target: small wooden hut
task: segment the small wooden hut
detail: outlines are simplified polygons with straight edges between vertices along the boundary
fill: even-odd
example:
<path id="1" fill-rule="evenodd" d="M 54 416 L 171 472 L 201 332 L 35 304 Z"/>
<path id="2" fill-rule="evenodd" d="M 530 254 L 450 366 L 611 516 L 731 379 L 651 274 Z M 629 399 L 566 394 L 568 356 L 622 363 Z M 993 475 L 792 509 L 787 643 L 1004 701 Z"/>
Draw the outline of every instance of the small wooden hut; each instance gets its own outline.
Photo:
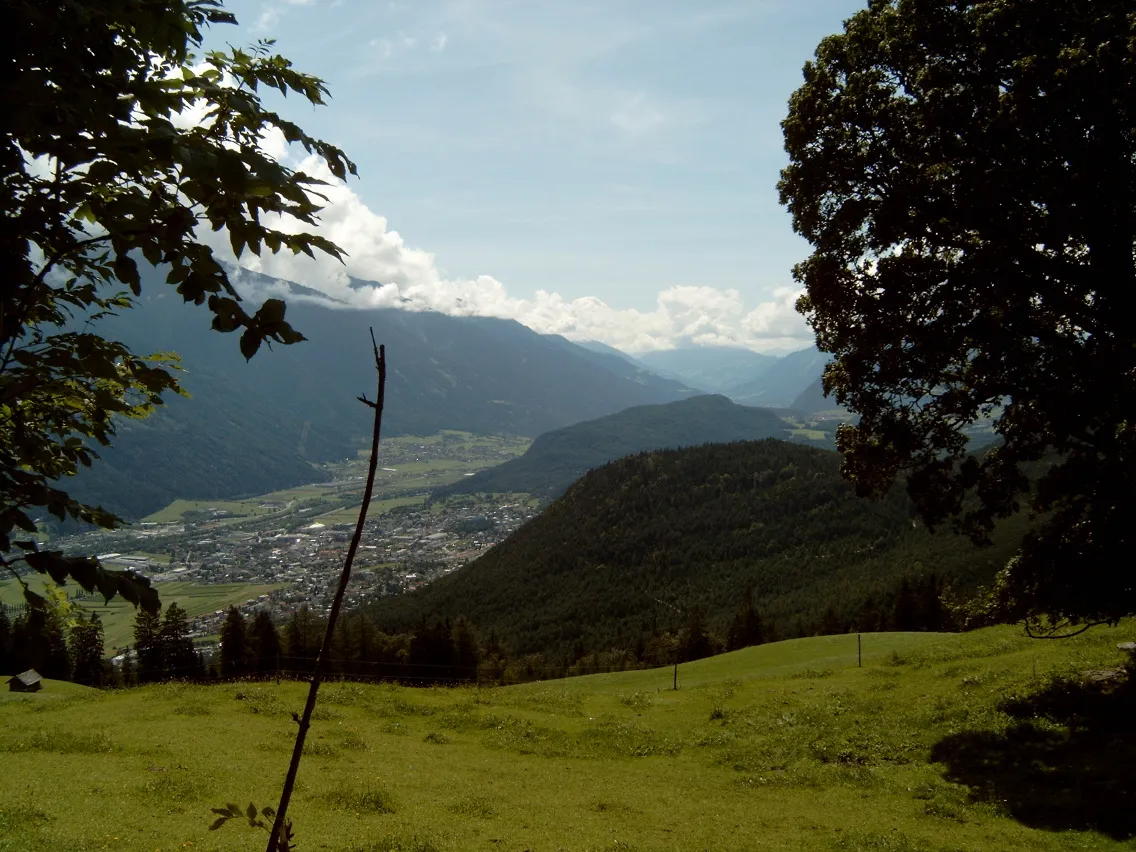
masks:
<path id="1" fill-rule="evenodd" d="M 8 685 L 11 692 L 19 692 L 30 693 L 38 691 L 42 688 L 42 680 L 40 674 L 33 669 L 30 669 L 22 673 L 16 675 L 8 681 Z"/>

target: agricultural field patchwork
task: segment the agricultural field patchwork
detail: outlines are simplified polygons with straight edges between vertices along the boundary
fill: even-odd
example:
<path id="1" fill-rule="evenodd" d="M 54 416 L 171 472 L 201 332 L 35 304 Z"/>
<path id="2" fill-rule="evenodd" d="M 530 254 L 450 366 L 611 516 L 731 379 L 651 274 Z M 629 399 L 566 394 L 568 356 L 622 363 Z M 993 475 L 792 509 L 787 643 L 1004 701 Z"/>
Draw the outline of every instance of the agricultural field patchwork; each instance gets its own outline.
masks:
<path id="1" fill-rule="evenodd" d="M 528 438 L 509 436 L 476 436 L 466 432 L 444 431 L 432 436 L 401 436 L 383 439 L 370 516 L 377 517 L 395 508 L 422 504 L 433 489 L 455 482 L 467 475 L 523 454 L 531 442 Z M 361 450 L 358 459 L 313 468 L 313 480 L 322 477 L 323 481 L 237 500 L 196 500 L 180 499 L 143 519 L 147 523 L 179 523 L 186 520 L 228 526 L 285 518 L 301 511 L 326 524 L 354 523 L 358 515 L 369 451 Z"/>
<path id="2" fill-rule="evenodd" d="M 378 850 L 819 850 L 831 852 L 914 852 L 1123 850 L 1136 833 L 1130 688 L 1124 686 L 1120 642 L 1136 638 L 1136 625 L 1128 623 L 1061 642 L 1032 641 L 1010 627 L 965 634 L 865 634 L 863 667 L 857 667 L 855 635 L 785 641 L 679 666 L 677 692 L 669 668 L 502 687 L 410 688 L 387 684 L 330 683 L 323 688 L 292 808 L 299 849 Z M 306 687 L 299 683 L 167 684 L 105 694 L 51 681 L 41 694 L 0 698 L 0 748 L 6 770 L 0 783 L 0 851 L 94 850 L 250 850 L 264 847 L 264 833 L 235 819 L 212 833 L 213 807 L 275 805 Z"/>

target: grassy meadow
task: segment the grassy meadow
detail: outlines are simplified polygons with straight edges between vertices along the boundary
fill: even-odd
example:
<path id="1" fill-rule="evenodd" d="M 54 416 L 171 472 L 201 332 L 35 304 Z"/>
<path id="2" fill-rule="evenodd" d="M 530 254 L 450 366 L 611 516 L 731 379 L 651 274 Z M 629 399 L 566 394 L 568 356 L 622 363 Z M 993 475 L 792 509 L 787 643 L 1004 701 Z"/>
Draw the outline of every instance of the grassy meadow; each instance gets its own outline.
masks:
<path id="1" fill-rule="evenodd" d="M 679 691 L 670 690 L 672 669 L 595 676 L 500 688 L 408 688 L 391 685 L 328 684 L 323 688 L 292 808 L 299 848 L 378 852 L 450 850 L 797 850 L 916 852 L 1094 850 L 1131 849 L 1136 824 L 1130 691 L 1118 686 L 1119 642 L 1136 637 L 1131 623 L 1060 642 L 1031 641 L 1009 627 L 963 635 L 865 634 L 863 668 L 856 667 L 856 636 L 823 637 L 772 644 L 679 666 Z M 302 684 L 160 685 L 107 694 L 53 682 L 37 696 L 0 696 L 0 851 L 254 850 L 264 848 L 265 834 L 235 821 L 212 833 L 210 807 L 276 803 L 305 689 Z"/>

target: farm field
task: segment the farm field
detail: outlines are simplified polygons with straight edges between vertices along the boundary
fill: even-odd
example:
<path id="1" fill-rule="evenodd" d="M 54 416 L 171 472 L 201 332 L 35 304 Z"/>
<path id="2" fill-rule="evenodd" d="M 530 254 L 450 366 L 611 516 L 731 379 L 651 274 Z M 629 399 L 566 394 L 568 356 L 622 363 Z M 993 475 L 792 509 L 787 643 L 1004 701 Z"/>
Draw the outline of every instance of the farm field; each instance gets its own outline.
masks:
<path id="1" fill-rule="evenodd" d="M 212 612 L 282 588 L 286 584 L 258 584 L 244 583 L 200 585 L 187 582 L 164 582 L 155 584 L 164 608 L 174 601 L 192 617 Z M 136 608 L 118 597 L 105 604 L 101 596 L 96 595 L 88 599 L 76 602 L 79 606 L 98 613 L 104 625 L 104 647 L 109 657 L 116 649 L 132 643 Z M 0 603 L 14 604 L 23 603 L 22 590 L 15 579 L 0 581 Z M 33 590 L 40 591 L 45 587 L 44 577 L 35 575 L 26 578 Z"/>
<path id="2" fill-rule="evenodd" d="M 383 439 L 370 517 L 376 517 L 395 508 L 423 503 L 432 489 L 455 482 L 463 477 L 523 453 L 531 442 L 528 438 L 508 436 L 476 436 L 463 432 L 445 431 L 433 436 L 401 436 Z M 317 482 L 238 500 L 196 500 L 180 499 L 144 518 L 143 522 L 174 523 L 184 520 L 187 513 L 208 513 L 217 510 L 231 514 L 212 522 L 227 525 L 289 515 L 301 509 L 307 509 L 324 524 L 354 523 L 357 517 L 366 469 L 367 451 L 360 451 L 359 459 L 328 465 L 322 470 L 313 467 L 313 479 L 324 478 L 330 481 Z"/>
<path id="3" fill-rule="evenodd" d="M 815 850 L 831 852 L 918 852 L 1123 850 L 1136 833 L 1131 692 L 1118 677 L 1124 657 L 1115 644 L 1136 638 L 1136 625 L 1127 623 L 1060 642 L 1031 641 L 1014 628 L 994 628 L 963 635 L 865 634 L 863 668 L 857 667 L 855 635 L 804 639 L 767 645 L 679 666 L 679 691 L 671 691 L 671 668 L 496 688 L 409 688 L 390 685 L 326 684 L 291 807 L 299 848 L 369 852 L 477 850 Z M 0 852 L 72 852 L 76 850 L 250 850 L 264 847 L 264 833 L 235 821 L 210 833 L 211 807 L 276 804 L 295 728 L 289 714 L 303 703 L 304 684 L 160 685 L 107 694 L 50 681 L 42 694 L 0 696 Z"/>

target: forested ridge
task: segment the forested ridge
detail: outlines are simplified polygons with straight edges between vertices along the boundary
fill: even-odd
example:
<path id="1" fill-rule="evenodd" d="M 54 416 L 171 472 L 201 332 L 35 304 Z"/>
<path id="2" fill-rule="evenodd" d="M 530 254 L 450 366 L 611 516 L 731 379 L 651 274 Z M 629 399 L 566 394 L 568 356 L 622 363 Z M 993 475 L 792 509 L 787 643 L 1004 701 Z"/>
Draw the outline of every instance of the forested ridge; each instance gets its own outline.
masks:
<path id="1" fill-rule="evenodd" d="M 651 450 L 774 437 L 788 437 L 790 426 L 772 411 L 738 405 L 721 395 L 699 395 L 692 398 L 664 404 L 635 406 L 603 417 L 574 424 L 539 435 L 523 455 L 439 489 L 435 497 L 458 493 L 499 492 L 523 492 L 546 498 L 557 497 L 587 471 L 624 456 Z"/>
<path id="2" fill-rule="evenodd" d="M 414 593 L 377 602 L 370 610 L 382 631 L 409 630 L 431 616 L 469 618 L 481 636 L 494 635 L 518 653 L 537 653 L 571 659 L 583 653 L 637 648 L 662 631 L 676 631 L 693 619 L 722 634 L 749 590 L 767 628 L 779 636 L 895 627 L 902 589 L 946 582 L 964 591 L 989 580 L 1014 551 L 1022 533 L 1022 521 L 998 530 L 993 547 L 981 549 L 946 531 L 933 534 L 916 522 L 899 488 L 880 501 L 860 500 L 840 475 L 837 454 L 771 439 L 644 453 L 614 462 L 588 473 L 546 511 L 474 563 Z"/>

